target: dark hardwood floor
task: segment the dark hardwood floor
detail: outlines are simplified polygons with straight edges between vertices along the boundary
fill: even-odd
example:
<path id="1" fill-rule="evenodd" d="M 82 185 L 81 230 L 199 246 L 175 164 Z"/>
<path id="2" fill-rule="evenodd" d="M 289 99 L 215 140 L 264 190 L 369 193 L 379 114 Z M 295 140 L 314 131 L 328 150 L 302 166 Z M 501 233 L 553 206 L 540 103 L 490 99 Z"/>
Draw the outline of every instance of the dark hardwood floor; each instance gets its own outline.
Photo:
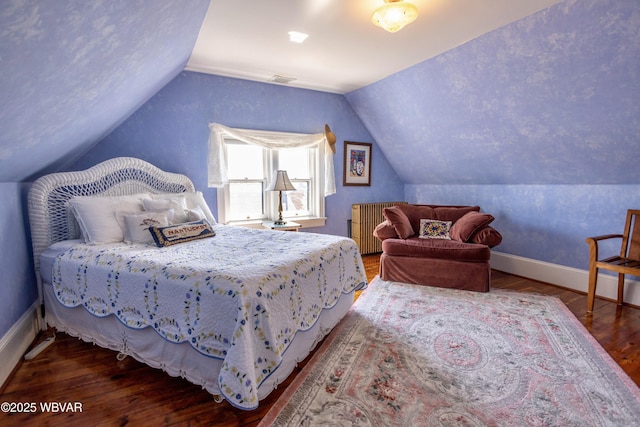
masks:
<path id="1" fill-rule="evenodd" d="M 173 378 L 159 370 L 148 367 L 130 358 L 117 362 L 114 352 L 100 348 L 58 332 L 55 344 L 32 361 L 23 361 L 3 387 L 0 402 L 27 403 L 66 402 L 82 404 L 82 412 L 43 413 L 38 406 L 37 413 L 0 414 L 0 425 L 42 426 L 51 425 L 136 426 L 189 425 L 252 426 L 256 425 L 307 361 L 302 362 L 291 377 L 262 402 L 258 410 L 248 412 L 235 409 L 225 402 L 217 405 L 210 394 L 180 378 Z M 598 299 L 593 316 L 586 316 L 586 295 L 538 282 L 500 272 L 494 271 L 492 277 L 492 287 L 527 292 L 534 292 L 558 296 L 635 382 L 640 385 L 640 310 L 630 306 L 618 307 L 614 303 Z M 369 281 L 378 273 L 379 255 L 363 257 Z M 36 343 L 46 337 L 41 335 Z"/>

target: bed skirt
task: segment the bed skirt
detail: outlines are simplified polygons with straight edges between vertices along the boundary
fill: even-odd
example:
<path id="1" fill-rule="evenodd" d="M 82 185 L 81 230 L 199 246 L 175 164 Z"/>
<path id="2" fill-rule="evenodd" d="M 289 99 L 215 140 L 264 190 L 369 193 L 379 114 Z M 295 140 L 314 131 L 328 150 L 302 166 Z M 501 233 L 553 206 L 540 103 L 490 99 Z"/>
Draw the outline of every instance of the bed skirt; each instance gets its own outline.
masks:
<path id="1" fill-rule="evenodd" d="M 115 316 L 100 318 L 94 316 L 81 306 L 70 308 L 61 305 L 54 294 L 52 286 L 45 284 L 43 288 L 46 308 L 46 323 L 57 330 L 91 343 L 129 356 L 151 367 L 161 369 L 173 377 L 181 377 L 192 383 L 200 386 L 219 400 L 221 395 L 218 385 L 218 375 L 224 360 L 203 355 L 186 342 L 177 344 L 163 339 L 153 328 L 135 329 L 127 327 Z M 354 292 L 342 296 L 334 307 L 323 310 L 318 320 L 310 329 L 298 332 L 283 356 L 282 364 L 258 387 L 258 399 L 262 400 L 289 376 L 299 362 L 305 359 L 318 343 L 345 315 L 354 302 Z"/>

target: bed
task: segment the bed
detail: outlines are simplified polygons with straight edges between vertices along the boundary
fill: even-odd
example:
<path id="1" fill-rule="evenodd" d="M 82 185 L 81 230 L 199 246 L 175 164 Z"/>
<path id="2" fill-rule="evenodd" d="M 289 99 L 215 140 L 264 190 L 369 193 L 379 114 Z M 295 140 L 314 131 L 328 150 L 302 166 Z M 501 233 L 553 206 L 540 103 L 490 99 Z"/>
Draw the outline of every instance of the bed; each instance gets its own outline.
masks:
<path id="1" fill-rule="evenodd" d="M 37 180 L 29 191 L 29 211 L 35 267 L 39 290 L 45 309 L 45 325 L 92 343 L 116 351 L 119 358 L 130 356 L 148 365 L 201 386 L 219 401 L 224 399 L 237 408 L 252 411 L 295 367 L 342 318 L 352 305 L 354 291 L 366 287 L 366 276 L 357 246 L 353 240 L 339 236 L 254 229 L 217 224 L 203 198 L 187 176 L 163 171 L 140 159 L 122 157 L 106 161 L 84 171 L 49 174 Z M 186 239 L 181 243 L 142 242 L 131 237 L 128 220 L 142 212 L 148 215 L 147 205 L 186 200 L 179 210 L 189 222 L 208 229 L 206 238 Z M 101 206 L 112 201 L 122 237 L 103 240 L 89 238 L 92 233 L 104 234 L 111 228 L 88 225 L 78 206 L 91 207 L 94 216 L 104 215 L 112 219 L 115 213 Z M 173 229 L 174 220 L 151 229 Z M 135 203 L 136 211 L 122 213 Z"/>

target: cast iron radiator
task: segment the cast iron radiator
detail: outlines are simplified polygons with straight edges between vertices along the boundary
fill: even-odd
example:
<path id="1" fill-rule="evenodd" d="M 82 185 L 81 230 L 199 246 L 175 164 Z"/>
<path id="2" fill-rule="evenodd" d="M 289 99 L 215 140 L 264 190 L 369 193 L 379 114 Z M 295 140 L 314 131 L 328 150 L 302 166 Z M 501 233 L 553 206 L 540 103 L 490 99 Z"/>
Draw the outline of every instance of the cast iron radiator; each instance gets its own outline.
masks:
<path id="1" fill-rule="evenodd" d="M 375 203 L 353 204 L 352 206 L 351 237 L 357 244 L 360 250 L 361 254 L 370 254 L 382 252 L 381 242 L 372 234 L 376 226 L 385 220 L 381 210 L 386 207 L 390 207 L 404 202 L 379 202 Z"/>

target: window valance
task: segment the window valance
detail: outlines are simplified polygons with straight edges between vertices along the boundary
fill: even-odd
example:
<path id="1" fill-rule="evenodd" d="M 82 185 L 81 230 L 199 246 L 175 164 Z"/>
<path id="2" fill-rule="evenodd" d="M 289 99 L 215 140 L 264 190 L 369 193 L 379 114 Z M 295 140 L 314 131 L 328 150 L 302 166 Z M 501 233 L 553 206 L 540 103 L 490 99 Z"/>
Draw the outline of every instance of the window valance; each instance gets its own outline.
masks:
<path id="1" fill-rule="evenodd" d="M 325 133 L 309 134 L 282 133 L 247 130 L 227 127 L 217 123 L 210 124 L 208 164 L 208 187 L 223 187 L 228 181 L 228 176 L 226 148 L 224 141 L 225 137 L 237 140 L 246 143 L 260 146 L 266 149 L 274 150 L 296 148 L 308 148 L 317 147 L 322 148 L 320 152 L 324 158 L 324 195 L 327 196 L 335 193 L 336 189 L 332 151 Z"/>

